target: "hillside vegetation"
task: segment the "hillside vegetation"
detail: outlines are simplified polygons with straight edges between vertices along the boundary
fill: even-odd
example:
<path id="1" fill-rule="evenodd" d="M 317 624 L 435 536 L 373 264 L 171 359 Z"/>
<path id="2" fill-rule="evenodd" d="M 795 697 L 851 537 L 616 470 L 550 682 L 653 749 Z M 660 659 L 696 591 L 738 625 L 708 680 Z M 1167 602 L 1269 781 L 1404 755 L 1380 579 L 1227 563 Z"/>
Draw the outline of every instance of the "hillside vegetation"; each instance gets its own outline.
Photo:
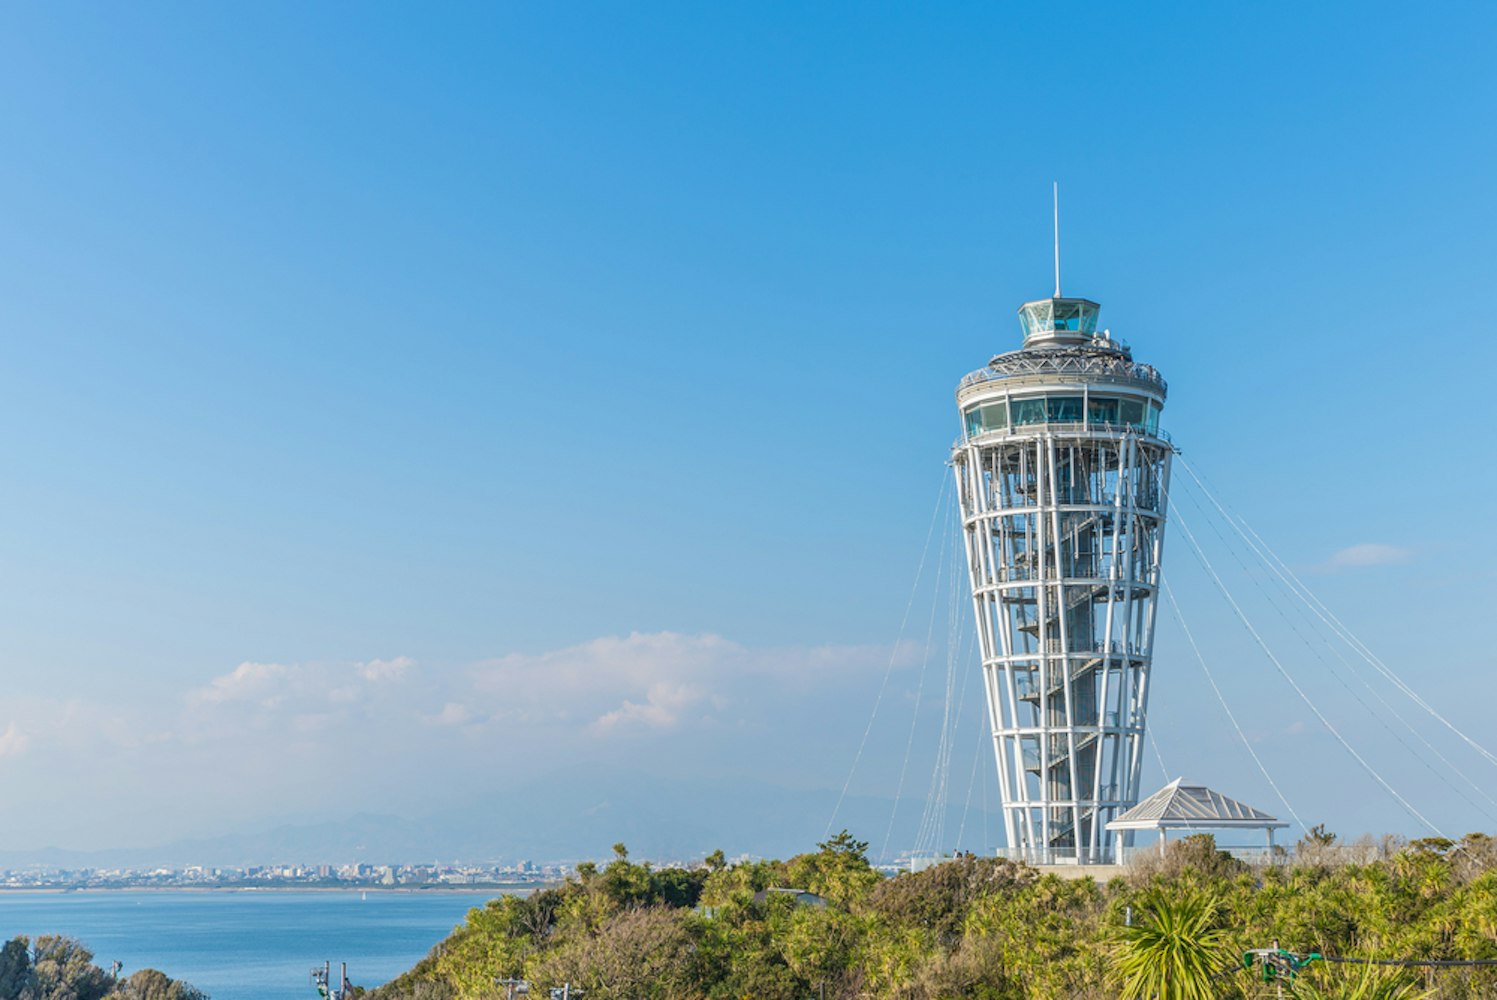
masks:
<path id="1" fill-rule="evenodd" d="M 1497 997 L 1497 967 L 1416 968 L 1315 962 L 1290 984 L 1243 969 L 1243 952 L 1278 942 L 1291 951 L 1352 958 L 1497 960 L 1497 842 L 1485 835 L 1368 845 L 1361 852 L 1337 850 L 1332 835 L 1316 830 L 1292 866 L 1251 868 L 1219 851 L 1208 835 L 1172 843 L 1165 858 L 1102 886 L 1089 879 L 1069 881 L 1005 860 L 962 857 L 915 874 L 886 879 L 868 865 L 865 845 L 845 833 L 791 860 L 726 865 L 719 851 L 696 869 L 658 868 L 630 861 L 622 844 L 606 867 L 583 865 L 574 880 L 527 897 L 505 896 L 470 912 L 466 922 L 409 973 L 369 994 L 372 1000 L 488 1000 L 506 995 L 494 980 L 514 976 L 532 981 L 532 997 L 569 981 L 588 1000 L 691 998 L 778 1000 L 878 998 L 983 998 L 1246 997 L 1288 995 L 1311 998 Z M 796 887 L 824 896 L 826 906 L 809 905 L 770 887 Z"/>
<path id="2" fill-rule="evenodd" d="M 155 969 L 143 969 L 121 978 L 98 967 L 93 961 L 93 954 L 78 940 L 62 935 L 39 935 L 33 943 L 27 936 L 15 936 L 0 947 L 0 1000 L 208 1000 L 208 996 L 186 982 L 173 980 Z"/>

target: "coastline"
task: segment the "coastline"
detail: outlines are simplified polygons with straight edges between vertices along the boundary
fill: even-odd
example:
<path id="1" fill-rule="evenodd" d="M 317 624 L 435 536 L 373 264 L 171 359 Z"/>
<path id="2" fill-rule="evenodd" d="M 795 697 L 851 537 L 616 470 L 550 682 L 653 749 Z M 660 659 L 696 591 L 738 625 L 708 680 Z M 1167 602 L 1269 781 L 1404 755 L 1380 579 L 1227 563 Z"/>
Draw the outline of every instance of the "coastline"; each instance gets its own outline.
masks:
<path id="1" fill-rule="evenodd" d="M 516 895 L 534 892 L 560 884 L 560 882 L 526 883 L 496 883 L 467 886 L 437 885 L 384 886 L 380 885 L 265 885 L 172 886 L 152 885 L 62 886 L 0 886 L 0 899 L 7 895 L 58 895 L 103 894 L 132 892 L 145 893 L 288 893 L 293 892 L 338 894 L 369 893 L 423 895 L 472 895 L 495 894 Z"/>

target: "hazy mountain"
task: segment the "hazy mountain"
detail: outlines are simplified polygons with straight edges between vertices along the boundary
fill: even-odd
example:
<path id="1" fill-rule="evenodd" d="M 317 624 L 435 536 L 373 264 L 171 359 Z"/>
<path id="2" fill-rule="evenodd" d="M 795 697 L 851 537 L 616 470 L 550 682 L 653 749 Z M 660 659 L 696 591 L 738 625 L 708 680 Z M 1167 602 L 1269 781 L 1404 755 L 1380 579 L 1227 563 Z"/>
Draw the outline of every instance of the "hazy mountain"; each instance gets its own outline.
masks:
<path id="1" fill-rule="evenodd" d="M 762 783 L 669 780 L 637 773 L 579 770 L 547 776 L 502 797 L 491 797 L 418 818 L 362 813 L 323 823 L 285 825 L 265 831 L 175 842 L 155 848 L 85 852 L 56 850 L 0 851 L 0 866 L 15 868 L 30 864 L 70 867 L 368 862 L 375 864 L 444 861 L 567 860 L 608 857 L 612 844 L 623 841 L 637 858 L 690 859 L 720 848 L 728 854 L 782 857 L 810 849 L 825 836 L 837 793 L 829 790 L 793 790 Z M 890 828 L 892 799 L 850 796 L 843 802 L 832 831 L 845 827 L 871 844 L 871 854 L 878 854 Z M 946 808 L 943 847 L 982 850 L 985 822 L 989 848 L 1000 839 L 1000 820 L 974 806 L 967 810 L 963 838 L 956 842 L 964 811 L 960 802 Z M 907 798 L 901 802 L 887 843 L 892 853 L 914 844 L 925 803 Z"/>

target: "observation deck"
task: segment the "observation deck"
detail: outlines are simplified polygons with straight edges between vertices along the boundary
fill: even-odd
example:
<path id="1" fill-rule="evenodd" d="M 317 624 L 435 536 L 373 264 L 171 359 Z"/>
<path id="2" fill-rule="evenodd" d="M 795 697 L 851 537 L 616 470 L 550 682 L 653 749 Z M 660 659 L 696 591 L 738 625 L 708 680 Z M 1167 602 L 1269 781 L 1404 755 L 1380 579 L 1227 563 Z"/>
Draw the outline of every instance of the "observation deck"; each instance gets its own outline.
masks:
<path id="1" fill-rule="evenodd" d="M 1023 348 L 994 356 L 986 366 L 963 377 L 955 394 L 964 419 L 965 440 L 996 434 L 1022 433 L 1023 429 L 1103 434 L 1136 433 L 1162 438 L 1158 425 L 1168 385 L 1155 367 L 1133 361 L 1129 346 L 1096 329 L 1100 306 L 1091 300 L 1058 297 L 1027 302 L 1017 310 L 1025 339 Z"/>
<path id="2" fill-rule="evenodd" d="M 958 391 L 987 382 L 1026 376 L 1076 376 L 1087 381 L 1110 381 L 1143 383 L 1163 396 L 1167 391 L 1167 383 L 1154 366 L 1131 361 L 1126 347 L 1099 335 L 1083 348 L 1064 348 L 1045 350 L 1024 349 L 995 356 L 985 367 L 969 373 L 959 382 Z"/>

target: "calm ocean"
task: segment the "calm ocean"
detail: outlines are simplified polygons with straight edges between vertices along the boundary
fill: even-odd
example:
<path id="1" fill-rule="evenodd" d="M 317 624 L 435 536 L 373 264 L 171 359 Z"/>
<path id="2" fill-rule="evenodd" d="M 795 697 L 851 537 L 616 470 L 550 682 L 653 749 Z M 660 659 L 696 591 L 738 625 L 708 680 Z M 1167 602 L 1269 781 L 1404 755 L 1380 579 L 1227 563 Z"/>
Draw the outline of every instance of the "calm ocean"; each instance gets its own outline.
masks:
<path id="1" fill-rule="evenodd" d="M 66 893 L 0 892 L 0 935 L 62 933 L 81 939 L 95 954 L 95 962 L 106 970 L 115 959 L 123 963 L 125 974 L 146 967 L 156 967 L 174 978 L 188 980 L 217 1000 L 316 1000 L 308 970 L 330 960 L 336 977 L 339 963 L 348 962 L 350 981 L 368 987 L 380 985 L 412 966 L 464 919 L 468 910 L 499 894 L 498 889 L 479 892 L 310 892 L 248 891 L 170 892 L 101 891 Z"/>

